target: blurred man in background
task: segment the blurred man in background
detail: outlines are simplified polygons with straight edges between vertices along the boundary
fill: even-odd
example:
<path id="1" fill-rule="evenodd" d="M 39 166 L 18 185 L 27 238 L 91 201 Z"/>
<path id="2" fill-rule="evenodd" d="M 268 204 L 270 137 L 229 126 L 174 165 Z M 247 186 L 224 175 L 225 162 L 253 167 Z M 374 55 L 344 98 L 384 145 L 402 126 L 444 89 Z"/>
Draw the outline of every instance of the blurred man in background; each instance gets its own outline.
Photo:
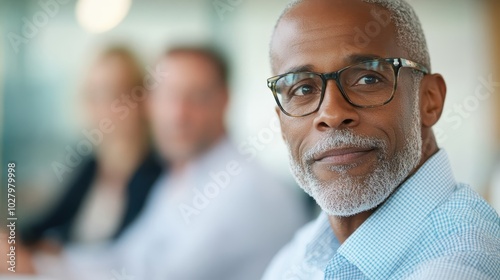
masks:
<path id="1" fill-rule="evenodd" d="M 259 278 L 275 252 L 292 237 L 293 231 L 306 221 L 303 205 L 292 189 L 282 185 L 256 163 L 247 162 L 227 137 L 224 121 L 229 97 L 227 65 L 217 53 L 208 48 L 180 47 L 169 51 L 159 60 L 160 68 L 169 75 L 152 93 L 148 101 L 152 126 L 156 142 L 163 157 L 171 167 L 170 172 L 159 179 L 147 208 L 139 220 L 124 236 L 119 245 L 119 251 L 124 258 L 122 262 L 128 273 L 138 279 L 241 280 Z"/>

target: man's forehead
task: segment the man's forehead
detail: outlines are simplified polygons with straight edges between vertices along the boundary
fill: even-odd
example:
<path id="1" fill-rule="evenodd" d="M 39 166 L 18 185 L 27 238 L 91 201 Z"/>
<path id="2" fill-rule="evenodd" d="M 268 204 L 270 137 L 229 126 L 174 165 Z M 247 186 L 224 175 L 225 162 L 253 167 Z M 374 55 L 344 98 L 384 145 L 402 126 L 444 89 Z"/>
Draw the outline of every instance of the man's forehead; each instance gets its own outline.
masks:
<path id="1" fill-rule="evenodd" d="M 313 0 L 302 2 L 287 12 L 278 24 L 272 39 L 271 52 L 273 67 L 274 71 L 282 72 L 289 67 L 293 67 L 306 61 L 318 59 L 319 54 L 323 60 L 337 61 L 342 60 L 347 63 L 353 55 L 374 55 L 383 57 L 395 53 L 400 54 L 402 50 L 398 50 L 395 30 L 393 25 L 388 22 L 382 24 L 376 16 L 383 12 L 389 20 L 390 18 L 387 11 L 378 6 L 357 0 L 336 0 L 332 1 Z"/>
<path id="2" fill-rule="evenodd" d="M 208 75 L 213 73 L 211 72 L 216 72 L 215 66 L 213 62 L 204 56 L 193 52 L 180 52 L 178 53 L 170 54 L 162 56 L 158 62 L 158 66 L 163 70 L 169 72 L 172 76 L 176 73 L 182 73 L 187 72 L 192 74 L 188 77 L 194 77 L 202 75 Z M 193 74 L 193 70 L 196 70 Z"/>

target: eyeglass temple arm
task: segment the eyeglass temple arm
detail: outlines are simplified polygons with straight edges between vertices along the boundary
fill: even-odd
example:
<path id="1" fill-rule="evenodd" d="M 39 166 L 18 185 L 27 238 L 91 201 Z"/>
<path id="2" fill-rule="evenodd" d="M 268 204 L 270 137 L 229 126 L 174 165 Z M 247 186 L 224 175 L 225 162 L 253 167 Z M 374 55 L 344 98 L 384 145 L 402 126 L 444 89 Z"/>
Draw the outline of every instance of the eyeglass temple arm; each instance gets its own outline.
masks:
<path id="1" fill-rule="evenodd" d="M 407 67 L 415 69 L 424 73 L 425 74 L 429 74 L 429 70 L 424 66 L 420 64 L 410 60 L 401 58 L 403 59 L 400 59 L 401 63 L 401 64 L 403 67 Z"/>

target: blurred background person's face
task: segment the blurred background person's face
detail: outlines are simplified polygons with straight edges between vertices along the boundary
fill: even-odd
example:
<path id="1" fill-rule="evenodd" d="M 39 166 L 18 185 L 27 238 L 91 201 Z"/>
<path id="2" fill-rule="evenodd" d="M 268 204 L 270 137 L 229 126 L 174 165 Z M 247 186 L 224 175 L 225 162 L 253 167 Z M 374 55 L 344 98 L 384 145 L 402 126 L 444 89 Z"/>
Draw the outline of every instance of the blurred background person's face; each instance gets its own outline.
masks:
<path id="1" fill-rule="evenodd" d="M 163 71 L 168 73 L 167 78 L 160 81 L 159 85 L 152 90 L 152 94 L 149 99 L 151 121 L 156 142 L 164 158 L 174 164 L 186 162 L 208 149 L 224 135 L 224 115 L 228 97 L 227 88 L 217 68 L 211 60 L 203 55 L 192 52 L 177 52 L 164 57 L 159 61 Z"/>
<path id="2" fill-rule="evenodd" d="M 84 86 L 83 93 L 83 110 L 85 126 L 91 129 L 99 128 L 100 122 L 106 119 L 110 119 L 115 128 L 113 132 L 105 135 L 103 142 L 110 142 L 120 141 L 129 137 L 136 137 L 141 133 L 144 128 L 144 111 L 141 102 L 136 102 L 129 98 L 134 88 L 139 86 L 142 80 L 140 70 L 136 64 L 128 57 L 118 54 L 108 54 L 100 57 L 91 68 Z"/>

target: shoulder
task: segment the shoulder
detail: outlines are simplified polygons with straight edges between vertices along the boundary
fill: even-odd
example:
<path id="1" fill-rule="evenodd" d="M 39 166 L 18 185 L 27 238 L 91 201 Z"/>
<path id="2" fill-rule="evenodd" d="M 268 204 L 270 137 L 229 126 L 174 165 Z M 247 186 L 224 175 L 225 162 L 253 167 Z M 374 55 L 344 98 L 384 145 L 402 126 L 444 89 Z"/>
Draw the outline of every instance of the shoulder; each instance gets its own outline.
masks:
<path id="1" fill-rule="evenodd" d="M 478 194 L 463 184 L 458 184 L 456 189 L 449 198 L 436 209 L 430 216 L 432 228 L 432 232 L 423 244 L 420 256 L 422 261 L 415 269 L 415 273 L 409 279 L 491 279 L 500 277 L 500 218 L 493 208 Z"/>
<path id="2" fill-rule="evenodd" d="M 296 208 L 300 212 L 304 212 L 303 205 L 303 192 L 297 187 L 295 182 L 288 181 L 278 176 L 270 168 L 266 168 L 257 158 L 245 158 L 232 144 L 227 144 L 224 164 L 224 168 L 218 172 L 214 172 L 213 177 L 226 175 L 229 179 L 229 185 L 233 190 L 235 195 L 240 195 L 244 200 L 258 199 L 261 208 L 270 207 L 280 212 L 279 207 L 287 208 L 292 207 Z"/>
<path id="3" fill-rule="evenodd" d="M 472 252 L 468 252 L 455 252 L 454 254 L 446 255 L 425 262 L 416 267 L 414 271 L 407 279 L 412 280 L 444 280 L 448 279 L 452 280 L 487 279 L 500 279 L 500 253 Z"/>
<path id="4" fill-rule="evenodd" d="M 432 213 L 431 218 L 435 233 L 440 237 L 455 235 L 461 235 L 468 233 L 479 234 L 484 237 L 489 236 L 495 237 L 496 241 L 500 243 L 500 218 L 494 209 L 478 194 L 472 190 L 469 186 L 462 184 L 458 184 L 456 189 L 444 203 L 443 203 Z"/>

